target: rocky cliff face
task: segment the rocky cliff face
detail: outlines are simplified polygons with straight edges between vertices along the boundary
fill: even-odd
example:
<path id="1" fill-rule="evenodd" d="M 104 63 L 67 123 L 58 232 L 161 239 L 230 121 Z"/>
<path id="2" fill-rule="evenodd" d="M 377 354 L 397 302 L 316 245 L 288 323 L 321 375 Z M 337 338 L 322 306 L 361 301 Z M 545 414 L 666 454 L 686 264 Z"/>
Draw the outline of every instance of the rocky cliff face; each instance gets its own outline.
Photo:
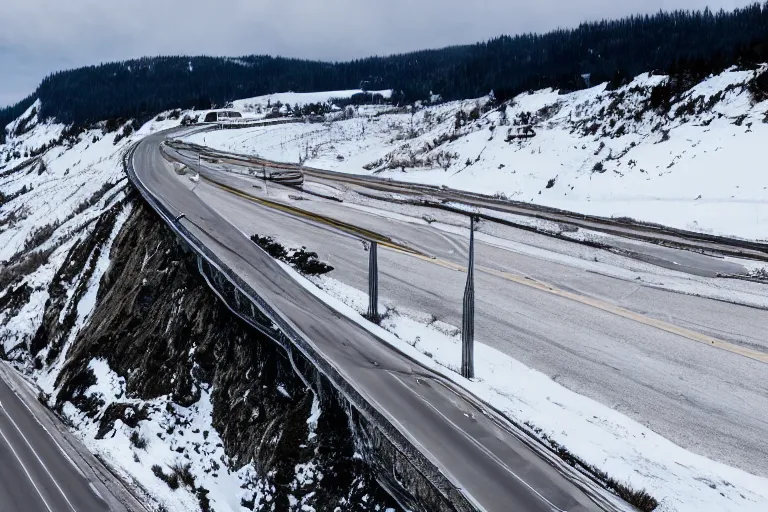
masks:
<path id="1" fill-rule="evenodd" d="M 103 212 L 88 235 L 72 245 L 48 285 L 42 320 L 28 344 L 28 357 L 20 347 L 14 351 L 17 364 L 32 360 L 32 371 L 48 394 L 49 404 L 83 433 L 94 449 L 110 463 L 129 474 L 139 488 L 158 498 L 159 506 L 172 510 L 179 503 L 190 503 L 204 510 L 383 510 L 394 506 L 356 450 L 348 416 L 332 392 L 319 396 L 304 386 L 279 346 L 235 318 L 217 299 L 197 272 L 195 256 L 186 253 L 160 219 L 138 199 L 130 198 Z M 26 283 L 0 296 L 8 308 L 29 296 Z M 118 233 L 115 229 L 116 217 L 131 210 Z M 84 300 L 93 302 L 89 317 L 81 317 Z M 133 465 L 151 467 L 151 472 L 135 470 Z"/>
<path id="2" fill-rule="evenodd" d="M 203 388 L 211 394 L 213 426 L 221 437 L 232 471 L 252 463 L 257 480 L 246 485 L 255 495 L 242 500 L 247 508 L 262 509 L 272 503 L 275 510 L 288 509 L 293 501 L 321 510 L 347 505 L 359 510 L 376 510 L 391 504 L 360 459 L 356 457 L 346 415 L 334 399 L 318 400 L 294 373 L 290 363 L 277 345 L 236 319 L 215 297 L 197 272 L 195 257 L 184 253 L 160 219 L 143 204 L 137 207 L 116 239 L 112 251 L 112 264 L 102 279 L 94 315 L 73 346 L 72 353 L 57 381 L 57 405 L 76 396 L 76 382 L 89 378 L 88 363 L 95 358 L 105 359 L 115 372 L 126 377 L 126 396 L 150 400 L 165 395 L 170 403 L 189 408 L 200 400 Z M 99 422 L 114 421 L 115 417 L 102 413 Z M 120 410 L 120 403 L 114 402 L 111 410 Z"/>
<path id="3" fill-rule="evenodd" d="M 79 435 L 86 445 L 144 496 L 151 509 L 172 511 L 207 510 L 384 510 L 395 505 L 375 479 L 370 464 L 362 457 L 353 421 L 331 390 L 306 388 L 279 347 L 232 316 L 198 274 L 194 257 L 186 253 L 158 217 L 140 200 L 125 177 L 121 160 L 128 146 L 149 133 L 180 124 L 182 114 L 164 114 L 139 129 L 99 122 L 88 128 L 76 129 L 37 118 L 37 102 L 20 119 L 25 119 L 25 130 L 13 130 L 5 144 L 0 144 L 0 355 L 38 384 L 43 398 Z"/>

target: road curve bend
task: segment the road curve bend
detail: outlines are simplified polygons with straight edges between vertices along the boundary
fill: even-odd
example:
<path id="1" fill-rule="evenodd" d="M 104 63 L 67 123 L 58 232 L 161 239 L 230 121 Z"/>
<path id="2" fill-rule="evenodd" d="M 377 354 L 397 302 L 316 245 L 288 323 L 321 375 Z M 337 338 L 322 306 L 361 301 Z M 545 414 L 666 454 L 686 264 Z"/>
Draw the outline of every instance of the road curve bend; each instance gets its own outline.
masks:
<path id="1" fill-rule="evenodd" d="M 559 459 L 537 451 L 514 432 L 480 410 L 475 401 L 446 385 L 441 377 L 397 351 L 359 325 L 335 312 L 291 277 L 268 255 L 194 193 L 194 184 L 179 179 L 161 153 L 160 145 L 171 132 L 162 132 L 143 138 L 133 153 L 128 173 L 142 192 L 147 191 L 170 212 L 174 212 L 181 224 L 254 290 L 279 316 L 307 339 L 321 356 L 335 368 L 356 391 L 411 442 L 477 510 L 488 512 L 622 510 L 628 506 L 564 464 Z"/>

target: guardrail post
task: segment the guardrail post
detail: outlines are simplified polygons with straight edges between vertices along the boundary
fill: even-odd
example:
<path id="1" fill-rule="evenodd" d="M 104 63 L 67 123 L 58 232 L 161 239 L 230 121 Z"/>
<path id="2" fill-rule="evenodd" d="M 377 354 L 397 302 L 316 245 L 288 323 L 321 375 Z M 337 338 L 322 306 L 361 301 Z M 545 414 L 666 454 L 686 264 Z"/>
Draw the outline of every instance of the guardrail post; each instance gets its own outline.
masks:
<path id="1" fill-rule="evenodd" d="M 378 311 L 378 275 L 377 252 L 377 242 L 373 241 L 369 241 L 369 296 L 368 319 L 373 322 L 378 323 L 380 319 Z"/>
<path id="2" fill-rule="evenodd" d="M 467 272 L 467 278 L 463 300 L 462 335 L 462 351 L 461 374 L 464 377 L 469 379 L 474 378 L 474 268 L 474 225 L 475 219 L 473 214 L 470 218 L 470 229 L 469 260 Z"/>

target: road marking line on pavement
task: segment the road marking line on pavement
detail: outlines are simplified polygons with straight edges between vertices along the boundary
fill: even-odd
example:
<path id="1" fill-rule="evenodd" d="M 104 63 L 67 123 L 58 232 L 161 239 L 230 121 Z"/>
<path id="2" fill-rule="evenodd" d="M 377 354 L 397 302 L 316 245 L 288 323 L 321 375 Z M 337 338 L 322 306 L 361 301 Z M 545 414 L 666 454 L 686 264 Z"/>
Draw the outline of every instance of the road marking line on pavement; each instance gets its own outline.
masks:
<path id="1" fill-rule="evenodd" d="M 21 467 L 28 479 L 32 484 L 45 506 L 49 512 L 53 512 L 51 508 L 46 501 L 37 485 L 31 476 L 25 465 L 23 463 L 18 455 L 12 445 L 7 438 L 0 427 L 0 437 L 3 438 Z M 2 407 L 2 403 L 0 403 L 0 408 L 4 409 Z"/>
<path id="2" fill-rule="evenodd" d="M 257 197 L 216 181 L 203 175 L 200 175 L 204 180 L 225 191 L 272 209 L 284 212 L 294 216 L 306 218 L 329 226 L 344 232 L 375 241 L 381 246 L 399 250 L 403 252 L 416 254 L 417 252 L 410 248 L 399 244 L 393 241 L 384 235 L 340 221 L 275 201 Z"/>
<path id="3" fill-rule="evenodd" d="M 106 502 L 101 494 L 97 489 L 93 483 L 89 481 L 88 484 L 93 493 L 100 499 L 105 502 Z"/>
<path id="4" fill-rule="evenodd" d="M 550 501 L 509 467 L 506 463 L 471 435 L 462 427 L 448 417 L 423 396 L 417 393 L 394 372 L 387 372 L 402 386 L 413 394 L 436 414 L 442 418 L 470 443 L 475 446 L 490 459 L 550 507 L 553 512 L 565 512 Z M 433 381 L 437 384 L 443 385 L 438 381 Z"/>
<path id="5" fill-rule="evenodd" d="M 732 343 L 660 320 L 652 318 L 600 300 L 566 291 L 525 276 L 477 265 L 476 269 L 481 272 L 584 304 L 621 317 L 641 323 L 684 338 L 768 364 L 768 354 Z M 466 272 L 466 267 L 456 263 L 423 254 L 401 245 L 389 241 L 383 236 L 322 216 L 283 204 L 253 196 L 203 176 L 208 181 L 223 190 L 273 209 L 277 209 L 286 213 L 305 217 L 360 236 L 365 232 L 377 236 L 377 242 L 383 247 L 457 271 Z"/>
<path id="6" fill-rule="evenodd" d="M 477 265 L 475 270 L 519 284 L 590 306 L 615 315 L 641 323 L 687 339 L 736 354 L 764 363 L 768 364 L 768 353 L 755 350 L 732 343 L 660 320 L 649 317 L 601 300 L 562 290 L 546 283 L 521 275 Z M 466 267 L 440 258 L 432 258 L 414 254 L 406 253 L 407 254 L 446 268 L 466 273 Z"/>
<path id="7" fill-rule="evenodd" d="M 17 393 L 16 384 L 11 383 L 7 377 L 5 381 L 6 386 L 11 390 L 21 404 L 27 409 L 31 416 L 49 436 L 62 454 L 83 478 L 87 479 L 86 475 L 83 472 L 52 434 L 32 410 L 25 400 Z M 0 365 L 4 366 L 0 369 L 0 373 L 7 372 L 7 363 L 0 361 Z"/>
<path id="8" fill-rule="evenodd" d="M 14 427 L 18 432 L 33 454 L 39 463 L 61 494 L 62 496 L 73 512 L 77 512 L 60 486 L 38 455 L 19 427 L 4 407 L 0 401 L 0 408 L 5 414 Z"/>

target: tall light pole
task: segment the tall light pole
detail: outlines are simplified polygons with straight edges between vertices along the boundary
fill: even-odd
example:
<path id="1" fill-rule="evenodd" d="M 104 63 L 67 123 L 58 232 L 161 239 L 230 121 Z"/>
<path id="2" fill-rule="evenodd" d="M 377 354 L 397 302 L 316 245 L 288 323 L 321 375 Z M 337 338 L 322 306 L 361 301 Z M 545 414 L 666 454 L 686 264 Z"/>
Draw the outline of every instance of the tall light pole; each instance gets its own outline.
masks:
<path id="1" fill-rule="evenodd" d="M 467 278 L 463 300 L 462 335 L 462 350 L 461 373 L 462 376 L 469 379 L 474 378 L 474 229 L 475 215 L 470 216 L 470 229 L 469 260 L 467 274 Z"/>
<path id="2" fill-rule="evenodd" d="M 375 323 L 379 323 L 378 302 L 378 276 L 377 253 L 377 241 L 370 241 L 369 252 L 369 296 L 368 319 Z"/>

